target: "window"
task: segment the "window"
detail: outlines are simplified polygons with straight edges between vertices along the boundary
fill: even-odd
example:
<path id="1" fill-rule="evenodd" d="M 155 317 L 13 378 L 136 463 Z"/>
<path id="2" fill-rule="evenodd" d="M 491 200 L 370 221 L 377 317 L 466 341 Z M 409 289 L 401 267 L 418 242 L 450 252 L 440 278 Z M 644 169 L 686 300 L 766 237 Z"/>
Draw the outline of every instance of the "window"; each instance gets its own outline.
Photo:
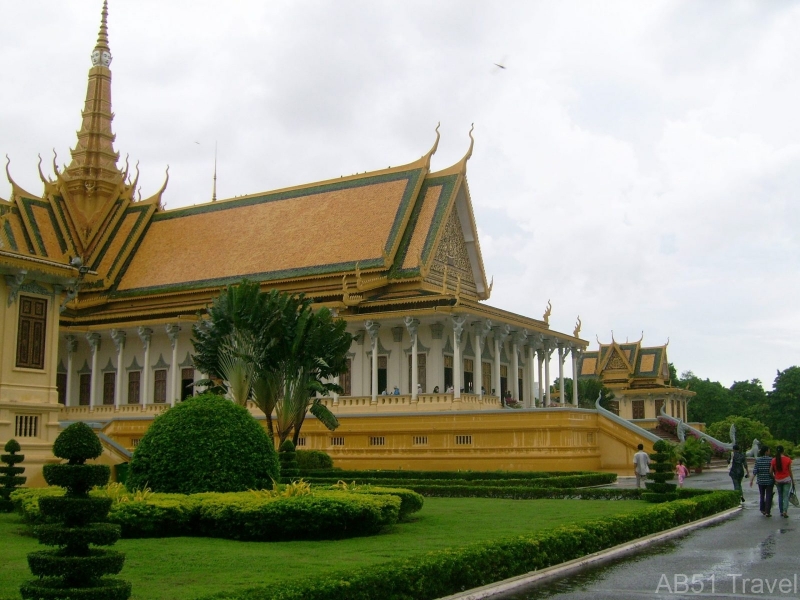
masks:
<path id="1" fill-rule="evenodd" d="M 426 393 L 426 354 L 418 353 L 417 355 L 418 369 L 418 384 L 421 389 L 421 393 Z M 409 353 L 408 358 L 408 379 L 409 393 L 414 392 L 411 390 L 412 380 L 412 364 L 413 358 L 412 353 Z"/>
<path id="2" fill-rule="evenodd" d="M 388 386 L 388 356 L 378 356 L 378 393 L 382 393 L 384 390 L 388 392 L 387 386 Z"/>
<path id="3" fill-rule="evenodd" d="M 492 366 L 490 362 L 483 362 L 482 367 L 482 386 L 486 393 L 492 394 Z"/>
<path id="4" fill-rule="evenodd" d="M 643 400 L 633 400 L 632 403 L 633 419 L 645 419 L 645 409 Z"/>
<path id="5" fill-rule="evenodd" d="M 134 447 L 134 448 L 138 446 L 141 440 L 141 438 L 132 438 L 131 441 L 132 447 Z"/>
<path id="6" fill-rule="evenodd" d="M 524 380 L 523 369 L 520 367 L 518 370 L 518 395 L 516 399 L 522 401 L 524 394 L 523 389 L 524 391 L 524 386 L 523 382 Z"/>
<path id="7" fill-rule="evenodd" d="M 57 373 L 56 380 L 56 385 L 58 393 L 58 402 L 63 405 L 66 405 L 67 378 L 67 373 Z"/>
<path id="8" fill-rule="evenodd" d="M 465 391 L 470 393 L 474 391 L 474 363 L 473 359 L 463 359 L 463 388 Z"/>
<path id="9" fill-rule="evenodd" d="M 345 396 L 352 396 L 351 381 L 352 363 L 352 359 L 348 358 L 346 361 L 346 371 L 340 374 L 339 379 L 339 384 L 343 390 L 342 395 Z"/>
<path id="10" fill-rule="evenodd" d="M 154 371 L 154 403 L 166 403 L 167 391 L 167 369 L 158 369 Z"/>
<path id="11" fill-rule="evenodd" d="M 333 446 L 344 446 L 344 437 L 332 437 L 330 440 L 330 445 Z"/>
<path id="12" fill-rule="evenodd" d="M 665 401 L 662 399 L 657 399 L 655 402 L 655 414 L 657 418 L 660 414 L 661 410 L 664 406 Z"/>
<path id="13" fill-rule="evenodd" d="M 385 444 L 385 437 L 383 436 L 378 436 L 376 437 L 370 437 L 370 446 L 384 446 Z"/>
<path id="14" fill-rule="evenodd" d="M 500 378 L 501 396 L 505 398 L 506 392 L 508 389 L 508 369 L 507 365 L 501 365 L 500 372 L 501 377 Z"/>
<path id="15" fill-rule="evenodd" d="M 38 433 L 38 416 L 30 415 L 16 415 L 15 420 L 15 437 L 37 437 Z"/>
<path id="16" fill-rule="evenodd" d="M 91 373 L 81 373 L 79 383 L 79 405 L 83 406 L 87 406 L 90 404 L 91 388 Z"/>
<path id="17" fill-rule="evenodd" d="M 130 371 L 128 374 L 128 393 L 127 404 L 140 404 L 140 391 L 141 371 Z"/>
<path id="18" fill-rule="evenodd" d="M 103 389 L 103 405 L 114 405 L 115 387 L 116 372 L 104 372 Z"/>
<path id="19" fill-rule="evenodd" d="M 306 445 L 306 438 L 304 437 L 299 437 L 298 440 L 297 447 L 305 447 Z"/>
<path id="20" fill-rule="evenodd" d="M 472 445 L 472 435 L 455 435 L 455 441 L 456 445 Z"/>
<path id="21" fill-rule="evenodd" d="M 180 399 L 183 400 L 193 395 L 194 391 L 194 368 L 183 368 L 181 371 L 181 390 Z"/>
<path id="22" fill-rule="evenodd" d="M 43 299 L 25 296 L 19 296 L 19 322 L 17 344 L 17 355 L 16 366 L 25 368 L 44 369 L 44 359 L 46 324 L 47 306 L 47 300 Z"/>
<path id="23" fill-rule="evenodd" d="M 426 436 L 413 436 L 413 438 L 412 442 L 414 446 L 427 445 L 428 443 L 428 437 Z"/>
<path id="24" fill-rule="evenodd" d="M 453 355 L 444 355 L 444 389 L 441 391 L 446 392 L 453 384 Z"/>
<path id="25" fill-rule="evenodd" d="M 618 416 L 619 416 L 619 401 L 615 400 L 612 400 L 608 401 L 608 410 L 614 414 Z"/>

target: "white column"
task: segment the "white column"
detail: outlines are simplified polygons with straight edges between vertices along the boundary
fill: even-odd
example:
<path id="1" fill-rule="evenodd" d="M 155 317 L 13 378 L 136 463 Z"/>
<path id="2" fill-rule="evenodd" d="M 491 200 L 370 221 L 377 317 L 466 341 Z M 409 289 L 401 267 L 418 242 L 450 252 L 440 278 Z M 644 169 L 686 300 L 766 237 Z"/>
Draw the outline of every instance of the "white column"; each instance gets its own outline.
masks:
<path id="1" fill-rule="evenodd" d="M 512 341 L 512 349 L 513 353 L 511 366 L 513 373 L 512 380 L 513 384 L 511 388 L 512 390 L 512 398 L 520 402 L 523 400 L 520 396 L 519 380 L 519 349 L 521 344 L 524 344 L 527 335 L 522 331 L 518 331 L 513 334 Z"/>
<path id="2" fill-rule="evenodd" d="M 375 321 L 370 320 L 365 322 L 366 329 L 370 337 L 372 351 L 371 388 L 371 404 L 377 404 L 378 388 L 378 335 L 380 327 L 380 324 Z"/>
<path id="3" fill-rule="evenodd" d="M 171 406 L 175 405 L 176 400 L 180 395 L 178 389 L 179 385 L 178 352 L 178 339 L 181 328 L 176 324 L 166 324 L 165 329 L 170 341 L 172 349 L 171 379 L 170 384 L 171 391 L 167 400 Z"/>
<path id="4" fill-rule="evenodd" d="M 418 331 L 419 321 L 411 317 L 405 317 L 404 321 L 411 338 L 411 379 L 410 383 L 411 391 L 411 402 L 418 402 L 418 388 L 419 384 L 418 371 Z"/>
<path id="5" fill-rule="evenodd" d="M 499 327 L 494 327 L 493 330 L 494 353 L 493 370 L 492 384 L 495 390 L 494 395 L 501 399 L 501 406 L 503 402 L 501 396 L 501 391 L 500 372 L 501 368 L 500 361 L 500 345 L 499 332 L 498 334 Z"/>
<path id="6" fill-rule="evenodd" d="M 559 402 L 563 405 L 565 401 L 564 380 L 564 371 L 565 349 L 562 343 L 560 342 L 558 343 L 559 375 Z"/>
<path id="7" fill-rule="evenodd" d="M 73 363 L 74 354 L 77 349 L 77 337 L 71 334 L 67 334 L 65 337 L 66 341 L 67 357 L 67 374 L 66 389 L 65 406 L 72 406 L 72 393 L 73 371 L 74 366 Z"/>
<path id="8" fill-rule="evenodd" d="M 543 366 L 545 350 L 540 347 L 537 351 L 537 356 L 538 368 L 537 372 L 538 378 L 538 394 L 540 408 L 546 406 L 545 401 L 543 382 Z"/>
<path id="9" fill-rule="evenodd" d="M 86 337 L 90 347 L 92 355 L 91 359 L 90 392 L 90 400 L 89 405 L 91 411 L 97 404 L 97 386 L 98 364 L 98 356 L 101 343 L 101 335 L 97 332 L 87 332 Z"/>
<path id="10" fill-rule="evenodd" d="M 573 384 L 573 396 L 572 400 L 573 406 L 577 407 L 579 403 L 578 398 L 578 362 L 579 348 L 573 347 L 571 351 L 572 355 L 572 362 Z"/>
<path id="11" fill-rule="evenodd" d="M 476 364 L 474 370 L 475 391 L 482 399 L 484 383 L 482 379 L 483 372 L 482 361 L 482 349 L 486 336 L 491 329 L 491 322 L 487 320 L 473 322 L 473 327 L 475 334 L 475 352 Z"/>
<path id="12" fill-rule="evenodd" d="M 126 338 L 126 334 L 125 330 L 111 329 L 111 337 L 115 345 L 117 352 L 117 368 L 115 388 L 115 407 L 118 409 L 122 403 L 124 379 L 123 377 L 124 369 L 124 349 Z"/>
<path id="13" fill-rule="evenodd" d="M 395 385 L 397 385 L 401 393 L 403 393 L 404 372 L 407 365 L 404 362 L 404 355 L 402 348 L 403 326 L 396 326 L 391 328 L 394 343 L 396 344 L 395 348 L 398 369 L 397 380 L 388 380 L 391 371 L 387 369 L 387 387 L 391 388 Z M 409 380 L 408 384 L 410 388 L 411 384 Z"/>
<path id="14" fill-rule="evenodd" d="M 544 363 L 545 369 L 545 406 L 551 406 L 551 392 L 550 369 L 550 362 L 553 349 L 550 344 L 552 343 L 549 340 L 545 342 L 545 359 Z"/>
<path id="15" fill-rule="evenodd" d="M 454 392 L 453 399 L 460 401 L 461 395 L 462 380 L 463 364 L 461 356 L 461 348 L 460 348 L 463 329 L 466 321 L 466 316 L 452 316 L 453 330 L 453 344 L 454 348 L 453 367 Z"/>
<path id="16" fill-rule="evenodd" d="M 536 400 L 535 402 L 536 394 L 535 369 L 535 350 L 532 346 L 528 346 L 528 354 L 529 392 L 530 397 L 526 407 L 531 408 L 536 407 Z"/>
<path id="17" fill-rule="evenodd" d="M 140 403 L 143 410 L 148 403 L 149 393 L 150 371 L 151 371 L 150 358 L 150 343 L 153 330 L 146 327 L 140 326 L 137 330 L 139 336 L 142 342 L 144 350 L 144 363 L 142 367 L 142 376 L 140 386 Z"/>

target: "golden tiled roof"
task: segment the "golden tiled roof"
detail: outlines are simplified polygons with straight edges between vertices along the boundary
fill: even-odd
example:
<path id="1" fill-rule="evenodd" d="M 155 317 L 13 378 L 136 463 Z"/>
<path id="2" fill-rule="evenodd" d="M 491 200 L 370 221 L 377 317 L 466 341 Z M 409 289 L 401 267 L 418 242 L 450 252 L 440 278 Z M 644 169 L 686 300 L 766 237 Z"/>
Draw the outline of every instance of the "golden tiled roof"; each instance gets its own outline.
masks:
<path id="1" fill-rule="evenodd" d="M 402 268 L 406 269 L 418 267 L 423 247 L 432 224 L 435 212 L 444 187 L 442 184 L 428 187 L 423 196 L 419 201 L 421 204 L 419 208 L 419 212 L 412 235 L 407 247 L 405 257 L 402 264 Z"/>
<path id="2" fill-rule="evenodd" d="M 117 288 L 121 292 L 190 286 L 223 284 L 247 276 L 265 280 L 352 269 L 360 262 L 362 268 L 384 267 L 386 253 L 395 245 L 395 240 L 401 233 L 424 173 L 422 167 L 404 171 L 389 171 L 286 191 L 214 203 L 157 214 L 152 220 Z"/>

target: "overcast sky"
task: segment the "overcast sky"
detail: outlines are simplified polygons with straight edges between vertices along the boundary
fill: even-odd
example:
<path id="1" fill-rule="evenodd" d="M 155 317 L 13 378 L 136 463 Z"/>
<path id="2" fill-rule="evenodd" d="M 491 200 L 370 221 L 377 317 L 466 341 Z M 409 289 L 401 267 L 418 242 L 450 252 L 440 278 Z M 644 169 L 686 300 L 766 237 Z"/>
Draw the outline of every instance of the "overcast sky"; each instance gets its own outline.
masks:
<path id="1" fill-rule="evenodd" d="M 551 327 L 571 334 L 578 314 L 586 340 L 638 340 L 644 330 L 644 344 L 661 345 L 669 338 L 669 358 L 678 368 L 725 383 L 759 377 L 770 390 L 777 370 L 800 363 L 798 196 L 800 188 L 800 4 L 789 2 L 618 2 L 272 1 L 244 2 L 111 0 L 109 22 L 117 151 L 140 162 L 142 195 L 154 194 L 170 164 L 167 209 L 210 201 L 215 141 L 218 145 L 218 198 L 247 194 L 409 163 L 430 149 L 439 120 L 443 136 L 432 168 L 446 168 L 466 153 L 470 123 L 475 123 L 475 149 L 467 170 L 487 275 L 495 281 L 490 304 L 539 319 L 551 299 Z M 42 193 L 36 167 L 39 152 L 51 164 L 53 146 L 64 164 L 75 141 L 99 19 L 100 0 L 3 0 L 0 9 L 2 100 L 0 107 L 0 154 L 9 154 L 14 180 L 33 193 Z M 0 197 L 9 198 L 10 186 L 0 184 Z"/>

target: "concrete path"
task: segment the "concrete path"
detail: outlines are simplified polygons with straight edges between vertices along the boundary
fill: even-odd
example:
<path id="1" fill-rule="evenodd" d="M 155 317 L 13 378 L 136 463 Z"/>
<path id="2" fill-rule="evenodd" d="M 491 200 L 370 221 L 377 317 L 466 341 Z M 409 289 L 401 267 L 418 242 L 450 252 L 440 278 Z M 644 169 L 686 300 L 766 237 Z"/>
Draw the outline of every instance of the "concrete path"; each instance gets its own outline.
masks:
<path id="1" fill-rule="evenodd" d="M 788 520 L 779 516 L 776 499 L 772 518 L 764 518 L 759 511 L 757 486 L 749 487 L 749 480 L 745 480 L 744 493 L 745 499 L 744 510 L 720 524 L 692 532 L 681 539 L 656 545 L 637 556 L 625 559 L 539 586 L 492 597 L 510 600 L 530 600 L 548 598 L 555 600 L 585 600 L 662 599 L 679 600 L 701 597 L 713 598 L 772 599 L 800 598 L 800 510 L 790 506 Z M 731 489 L 731 482 L 726 470 L 717 470 L 690 477 L 685 486 L 710 489 Z M 619 485 L 623 487 L 635 487 L 635 478 L 620 478 Z"/>

